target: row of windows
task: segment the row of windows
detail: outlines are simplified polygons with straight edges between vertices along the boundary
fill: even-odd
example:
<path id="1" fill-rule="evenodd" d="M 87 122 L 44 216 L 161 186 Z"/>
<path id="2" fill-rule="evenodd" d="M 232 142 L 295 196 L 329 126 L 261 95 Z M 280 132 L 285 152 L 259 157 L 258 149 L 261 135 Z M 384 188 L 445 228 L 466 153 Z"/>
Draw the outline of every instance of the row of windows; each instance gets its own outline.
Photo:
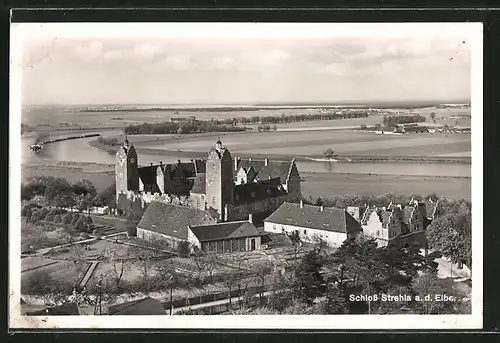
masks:
<path id="1" fill-rule="evenodd" d="M 308 235 L 308 232 L 305 228 L 303 231 L 303 235 Z M 281 226 L 282 233 L 285 233 L 286 231 L 284 226 Z M 276 225 L 273 225 L 273 231 L 276 231 Z M 323 238 L 323 234 L 319 234 L 319 237 L 322 238 Z M 328 235 L 325 235 L 325 238 L 328 238 Z"/>

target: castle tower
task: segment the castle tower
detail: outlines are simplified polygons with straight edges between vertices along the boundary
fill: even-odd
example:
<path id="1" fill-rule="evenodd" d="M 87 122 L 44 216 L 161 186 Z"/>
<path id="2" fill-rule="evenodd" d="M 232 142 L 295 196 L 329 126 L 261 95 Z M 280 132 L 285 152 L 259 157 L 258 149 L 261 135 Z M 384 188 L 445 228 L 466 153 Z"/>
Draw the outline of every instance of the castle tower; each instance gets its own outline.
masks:
<path id="1" fill-rule="evenodd" d="M 233 202 L 233 191 L 234 187 L 233 176 L 233 162 L 229 150 L 225 147 L 222 146 L 220 139 L 216 142 L 216 146 L 210 150 L 206 164 L 206 191 L 207 207 L 217 210 L 219 215 L 223 219 L 224 210 L 226 205 Z"/>
<path id="2" fill-rule="evenodd" d="M 139 184 L 138 165 L 137 154 L 134 147 L 130 143 L 127 138 L 117 152 L 116 155 L 115 174 L 116 182 L 116 193 L 117 201 L 120 193 L 125 193 L 128 191 L 139 191 Z"/>

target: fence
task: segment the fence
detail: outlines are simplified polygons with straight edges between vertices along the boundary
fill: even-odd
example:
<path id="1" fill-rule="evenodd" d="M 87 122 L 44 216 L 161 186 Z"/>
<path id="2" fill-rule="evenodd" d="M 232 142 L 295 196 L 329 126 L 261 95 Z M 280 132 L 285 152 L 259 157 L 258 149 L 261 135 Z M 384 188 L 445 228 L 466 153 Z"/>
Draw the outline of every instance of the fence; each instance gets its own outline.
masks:
<path id="1" fill-rule="evenodd" d="M 231 296 L 231 298 L 235 298 L 239 296 L 243 297 L 244 293 L 251 292 L 256 294 L 266 292 L 270 288 L 269 284 L 264 286 L 249 287 L 241 289 L 242 290 L 236 289 L 231 291 L 231 294 L 227 291 L 215 293 L 177 300 L 172 302 L 169 301 L 162 303 L 165 309 L 169 309 L 173 306 L 174 308 L 178 308 L 191 306 L 211 302 L 229 299 L 229 293 Z"/>
<path id="2" fill-rule="evenodd" d="M 238 302 L 233 302 L 230 307 L 229 303 L 221 304 L 214 305 L 201 308 L 195 309 L 182 310 L 176 313 L 176 315 L 215 315 L 229 312 L 230 310 L 240 309 Z M 254 308 L 266 302 L 269 295 L 263 295 L 262 300 L 258 297 L 253 298 L 249 303 L 243 304 L 247 308 Z"/>

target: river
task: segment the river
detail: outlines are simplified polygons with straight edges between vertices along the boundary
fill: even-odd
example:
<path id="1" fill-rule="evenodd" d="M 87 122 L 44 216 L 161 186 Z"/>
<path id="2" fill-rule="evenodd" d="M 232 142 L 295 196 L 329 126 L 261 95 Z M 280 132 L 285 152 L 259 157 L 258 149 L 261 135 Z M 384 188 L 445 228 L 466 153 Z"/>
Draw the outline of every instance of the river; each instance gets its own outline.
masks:
<path id="1" fill-rule="evenodd" d="M 417 176 L 466 177 L 471 177 L 471 164 L 411 162 L 330 162 L 298 161 L 297 165 L 300 172 L 304 173 L 313 172 L 317 173 L 362 174 Z M 91 137 L 48 144 L 37 154 L 31 153 L 29 146 L 34 143 L 34 138 L 22 138 L 22 164 L 50 163 L 61 161 L 81 162 L 105 164 L 115 164 L 115 155 L 87 145 L 96 137 Z M 160 156 L 148 154 L 139 154 L 139 165 L 148 165 L 152 162 L 174 163 L 179 159 L 183 160 L 187 159 L 173 156 Z M 119 135 L 120 131 L 104 131 L 99 133 L 109 136 Z"/>

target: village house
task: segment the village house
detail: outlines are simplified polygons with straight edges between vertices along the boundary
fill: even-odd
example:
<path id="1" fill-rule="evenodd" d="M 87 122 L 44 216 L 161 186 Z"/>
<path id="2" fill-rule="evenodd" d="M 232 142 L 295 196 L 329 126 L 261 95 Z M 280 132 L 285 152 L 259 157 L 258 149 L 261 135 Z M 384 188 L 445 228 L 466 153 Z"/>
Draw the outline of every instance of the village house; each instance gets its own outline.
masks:
<path id="1" fill-rule="evenodd" d="M 362 230 L 360 223 L 345 209 L 327 207 L 310 205 L 305 205 L 301 200 L 300 203 L 284 203 L 272 214 L 264 220 L 264 231 L 270 233 L 283 233 L 290 234 L 297 233 L 302 241 L 314 243 L 322 241 L 332 247 L 339 247 L 346 239 L 355 238 Z"/>
<path id="2" fill-rule="evenodd" d="M 149 240 L 160 240 L 169 248 L 175 249 L 180 241 L 188 241 L 188 229 L 190 225 L 215 224 L 217 220 L 214 214 L 208 211 L 200 210 L 184 206 L 174 205 L 156 201 L 152 201 L 147 207 L 145 212 L 138 224 L 135 234 L 138 238 Z"/>
<path id="3" fill-rule="evenodd" d="M 370 207 L 365 210 L 361 218 L 361 223 L 363 230 L 363 234 L 368 237 L 374 238 L 379 246 L 386 246 L 393 240 L 402 234 L 403 230 L 402 209 L 396 206 L 392 206 L 391 208 L 382 208 Z"/>
<path id="4" fill-rule="evenodd" d="M 252 221 L 252 214 L 247 221 L 239 221 L 220 223 L 209 225 L 189 226 L 188 236 L 188 240 L 194 250 L 200 250 L 204 252 L 229 253 L 236 252 L 258 250 L 261 246 L 261 238 L 262 234 L 255 226 Z"/>

